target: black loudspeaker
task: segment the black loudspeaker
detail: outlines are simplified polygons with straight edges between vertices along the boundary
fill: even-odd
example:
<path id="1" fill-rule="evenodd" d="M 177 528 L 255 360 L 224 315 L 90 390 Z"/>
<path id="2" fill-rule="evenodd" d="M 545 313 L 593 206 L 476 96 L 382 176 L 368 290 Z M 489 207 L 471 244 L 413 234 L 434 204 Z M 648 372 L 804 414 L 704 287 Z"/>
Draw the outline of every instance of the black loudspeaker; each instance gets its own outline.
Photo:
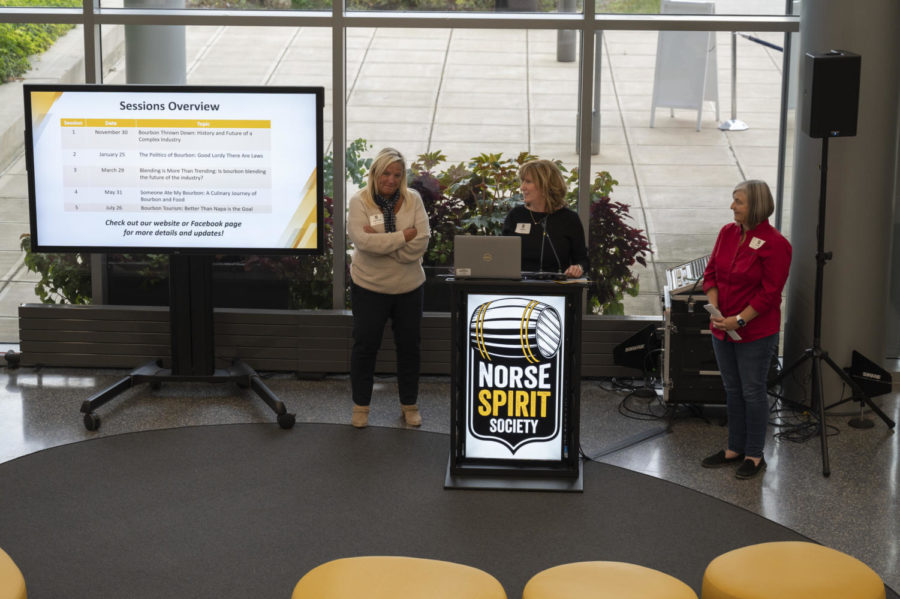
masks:
<path id="1" fill-rule="evenodd" d="M 658 372 L 658 364 L 660 344 L 656 331 L 657 325 L 648 325 L 615 347 L 613 351 L 613 360 L 615 365 L 639 369 L 646 374 Z"/>
<path id="2" fill-rule="evenodd" d="M 805 57 L 805 74 L 802 90 L 802 103 L 801 128 L 804 133 L 814 138 L 855 136 L 857 129 L 861 59 L 858 54 L 840 50 L 831 50 L 826 53 L 818 53 L 806 52 Z"/>
<path id="3" fill-rule="evenodd" d="M 847 373 L 869 398 L 885 394 L 890 392 L 892 388 L 892 378 L 891 374 L 872 361 L 866 358 L 861 354 L 854 350 L 852 353 L 851 366 L 843 368 Z"/>

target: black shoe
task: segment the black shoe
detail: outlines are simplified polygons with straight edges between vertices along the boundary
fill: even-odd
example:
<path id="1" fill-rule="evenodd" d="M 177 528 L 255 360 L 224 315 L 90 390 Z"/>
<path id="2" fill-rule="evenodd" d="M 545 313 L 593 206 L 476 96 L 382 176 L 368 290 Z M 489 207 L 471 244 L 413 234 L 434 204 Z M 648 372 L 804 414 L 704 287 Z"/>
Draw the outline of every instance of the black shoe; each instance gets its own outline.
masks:
<path id="1" fill-rule="evenodd" d="M 706 468 L 717 468 L 737 463 L 744 460 L 744 454 L 738 454 L 737 456 L 730 458 L 725 458 L 726 454 L 725 450 L 720 450 L 720 451 L 703 459 L 700 464 Z"/>
<path id="2" fill-rule="evenodd" d="M 752 460 L 748 458 L 741 465 L 737 470 L 735 476 L 739 479 L 749 479 L 754 477 L 760 473 L 761 471 L 766 469 L 766 463 L 764 458 L 761 458 L 758 464 L 754 464 Z"/>

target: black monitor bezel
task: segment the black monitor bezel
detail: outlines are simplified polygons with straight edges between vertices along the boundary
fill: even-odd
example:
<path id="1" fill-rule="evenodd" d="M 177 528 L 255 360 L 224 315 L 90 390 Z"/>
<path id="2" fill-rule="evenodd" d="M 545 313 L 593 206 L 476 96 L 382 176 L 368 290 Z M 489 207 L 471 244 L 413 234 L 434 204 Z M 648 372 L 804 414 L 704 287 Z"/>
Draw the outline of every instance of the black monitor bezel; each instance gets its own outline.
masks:
<path id="1" fill-rule="evenodd" d="M 24 99 L 25 143 L 25 155 L 28 186 L 29 216 L 31 251 L 42 253 L 95 253 L 222 255 L 322 255 L 325 251 L 324 228 L 324 169 L 323 135 L 324 86 L 271 86 L 170 85 L 132 84 L 23 84 Z M 316 217 L 317 221 L 316 248 L 230 247 L 179 247 L 148 245 L 144 246 L 82 245 L 45 245 L 40 243 L 37 227 L 37 203 L 35 181 L 31 92 L 61 91 L 101 93 L 132 92 L 137 90 L 155 93 L 230 93 L 253 94 L 313 94 L 316 98 L 316 156 L 317 166 Z"/>

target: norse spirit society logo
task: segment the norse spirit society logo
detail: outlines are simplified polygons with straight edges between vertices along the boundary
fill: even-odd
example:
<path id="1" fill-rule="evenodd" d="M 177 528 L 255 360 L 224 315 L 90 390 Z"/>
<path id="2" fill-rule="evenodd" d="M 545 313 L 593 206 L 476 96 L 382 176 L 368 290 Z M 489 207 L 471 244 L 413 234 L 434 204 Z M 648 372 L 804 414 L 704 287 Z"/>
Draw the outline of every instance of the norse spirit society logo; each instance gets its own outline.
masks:
<path id="1" fill-rule="evenodd" d="M 558 460 L 562 459 L 563 358 L 565 354 L 564 296 L 541 296 L 537 299 L 472 293 L 469 297 L 466 382 L 467 422 L 466 456 L 480 458 Z"/>

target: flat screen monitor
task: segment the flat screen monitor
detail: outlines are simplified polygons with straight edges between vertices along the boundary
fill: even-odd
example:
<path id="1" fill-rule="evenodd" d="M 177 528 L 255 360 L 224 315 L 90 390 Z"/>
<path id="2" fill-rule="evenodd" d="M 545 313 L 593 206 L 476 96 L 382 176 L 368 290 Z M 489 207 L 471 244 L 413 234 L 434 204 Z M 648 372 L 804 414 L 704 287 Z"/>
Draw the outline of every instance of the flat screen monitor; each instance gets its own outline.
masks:
<path id="1" fill-rule="evenodd" d="M 324 90 L 320 87 L 249 87 L 25 84 L 24 88 L 26 157 L 32 249 L 39 252 L 250 254 L 322 253 L 323 247 L 323 120 Z"/>

